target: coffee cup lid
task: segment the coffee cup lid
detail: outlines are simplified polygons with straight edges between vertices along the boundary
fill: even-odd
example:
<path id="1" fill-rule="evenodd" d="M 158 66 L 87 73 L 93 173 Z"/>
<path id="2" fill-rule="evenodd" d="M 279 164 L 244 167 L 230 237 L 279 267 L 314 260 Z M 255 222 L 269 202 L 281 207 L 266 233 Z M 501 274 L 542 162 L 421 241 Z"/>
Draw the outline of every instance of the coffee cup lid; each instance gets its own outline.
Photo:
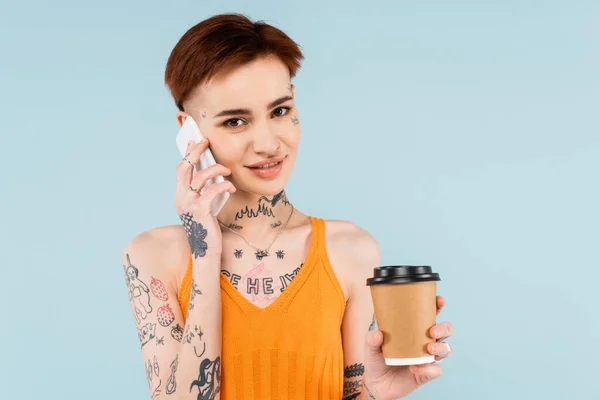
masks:
<path id="1" fill-rule="evenodd" d="M 367 279 L 367 285 L 406 283 L 432 281 L 440 281 L 439 274 L 432 272 L 431 266 L 399 265 L 394 265 L 392 266 L 381 266 L 374 268 L 374 276 Z"/>

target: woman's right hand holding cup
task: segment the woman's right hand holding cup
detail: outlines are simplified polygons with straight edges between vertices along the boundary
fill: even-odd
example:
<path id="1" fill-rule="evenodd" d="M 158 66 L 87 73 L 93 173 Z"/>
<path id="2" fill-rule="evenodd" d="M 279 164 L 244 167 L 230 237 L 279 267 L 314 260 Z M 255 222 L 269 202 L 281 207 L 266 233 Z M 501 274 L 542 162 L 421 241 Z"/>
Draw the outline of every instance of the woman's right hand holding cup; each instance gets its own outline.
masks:
<path id="1" fill-rule="evenodd" d="M 200 194 L 207 181 L 219 175 L 228 176 L 232 172 L 227 168 L 219 163 L 193 173 L 193 166 L 198 164 L 201 155 L 208 147 L 208 139 L 204 138 L 200 143 L 189 142 L 187 147 L 186 155 L 178 165 L 176 172 L 177 182 L 174 206 L 183 223 L 194 259 L 206 256 L 208 251 L 220 256 L 222 249 L 222 237 L 218 221 L 211 213 L 211 205 L 216 196 L 226 192 L 233 193 L 237 190 L 230 181 L 212 184 L 204 193 Z"/>

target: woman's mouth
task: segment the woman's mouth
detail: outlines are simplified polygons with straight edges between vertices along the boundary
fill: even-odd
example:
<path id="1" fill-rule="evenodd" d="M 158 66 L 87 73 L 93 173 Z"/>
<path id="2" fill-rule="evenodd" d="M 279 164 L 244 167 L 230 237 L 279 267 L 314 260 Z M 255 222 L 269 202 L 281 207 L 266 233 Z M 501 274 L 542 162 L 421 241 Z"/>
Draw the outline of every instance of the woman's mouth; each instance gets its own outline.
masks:
<path id="1" fill-rule="evenodd" d="M 247 167 L 258 177 L 262 179 L 273 179 L 277 177 L 281 171 L 283 162 L 284 162 L 285 158 L 276 158 L 278 159 L 266 160 L 252 165 Z"/>

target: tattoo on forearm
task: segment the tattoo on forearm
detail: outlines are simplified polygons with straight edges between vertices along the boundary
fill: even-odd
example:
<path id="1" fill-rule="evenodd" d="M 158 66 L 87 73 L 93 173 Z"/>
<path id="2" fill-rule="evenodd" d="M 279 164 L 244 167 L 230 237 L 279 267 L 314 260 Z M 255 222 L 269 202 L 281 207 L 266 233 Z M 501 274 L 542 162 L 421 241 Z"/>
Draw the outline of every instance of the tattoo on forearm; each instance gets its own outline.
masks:
<path id="1" fill-rule="evenodd" d="M 177 326 L 172 327 L 171 332 L 171 336 L 176 340 L 179 342 L 181 342 L 183 338 L 183 334 L 184 332 L 182 327 L 178 324 L 175 325 Z"/>
<path id="2" fill-rule="evenodd" d="M 354 364 L 349 366 L 344 369 L 344 377 L 347 378 L 358 377 L 362 377 L 364 373 L 364 366 L 361 362 L 361 364 Z"/>
<path id="3" fill-rule="evenodd" d="M 129 254 L 126 254 L 127 266 L 123 266 L 128 290 L 128 295 L 131 306 L 132 307 L 137 324 L 141 324 L 141 320 L 145 320 L 148 314 L 152 312 L 152 308 L 150 304 L 149 288 L 144 282 L 138 279 L 139 271 L 131 262 Z"/>
<path id="4" fill-rule="evenodd" d="M 271 228 L 277 228 L 282 225 L 282 222 L 280 221 L 275 222 L 277 223 L 273 223 L 269 226 L 271 226 Z"/>
<path id="5" fill-rule="evenodd" d="M 362 380 L 358 380 L 356 381 L 348 381 L 344 382 L 343 399 L 343 400 L 356 398 L 360 395 L 362 386 L 363 386 L 363 382 Z"/>
<path id="6" fill-rule="evenodd" d="M 227 226 L 231 229 L 235 230 L 239 230 L 243 229 L 243 227 L 234 223 L 231 223 Z"/>
<path id="7" fill-rule="evenodd" d="M 188 239 L 194 258 L 203 257 L 206 255 L 207 249 L 207 244 L 205 240 L 207 235 L 207 231 L 201 224 L 197 222 L 192 219 L 192 214 L 188 213 L 180 215 L 180 219 L 182 220 Z"/>
<path id="8" fill-rule="evenodd" d="M 202 340 L 202 337 L 204 333 L 202 332 L 200 326 L 196 325 L 192 326 L 188 325 L 185 330 L 185 332 L 183 338 L 183 344 L 191 344 L 193 339 L 197 336 L 198 340 Z"/>
<path id="9" fill-rule="evenodd" d="M 357 398 L 361 394 L 361 390 L 363 386 L 363 382 L 362 377 L 364 373 L 364 368 L 363 364 L 352 364 L 354 365 L 347 366 L 344 370 L 344 379 L 357 378 L 361 378 L 354 381 L 345 381 L 344 384 L 343 400 L 348 400 Z"/>
<path id="10" fill-rule="evenodd" d="M 361 387 L 362 389 L 363 382 L 362 380 L 358 380 L 356 381 L 348 381 L 344 382 L 344 394 L 351 394 L 358 390 L 360 391 Z"/>
<path id="11" fill-rule="evenodd" d="M 142 347 L 156 337 L 155 330 L 156 332 L 156 324 L 154 323 L 150 323 L 150 322 L 138 329 L 138 336 Z"/>
<path id="12" fill-rule="evenodd" d="M 364 387 L 368 395 L 370 400 L 376 400 L 376 398 L 372 392 L 370 390 L 366 385 L 365 383 Z"/>
<path id="13" fill-rule="evenodd" d="M 284 259 L 285 255 L 285 252 L 282 250 L 278 250 L 276 253 L 278 259 Z"/>
<path id="14" fill-rule="evenodd" d="M 192 281 L 192 286 L 190 298 L 188 305 L 188 310 L 190 311 L 194 309 L 196 295 L 200 295 L 202 294 L 200 290 L 198 289 L 197 284 L 196 285 L 194 278 Z"/>
<path id="15" fill-rule="evenodd" d="M 243 255 L 243 250 L 241 249 L 236 249 L 234 253 L 234 256 L 239 259 L 241 259 Z"/>
<path id="16" fill-rule="evenodd" d="M 169 304 L 166 304 L 158 309 L 157 312 L 157 318 L 158 322 L 161 326 L 166 327 L 170 326 L 173 321 L 174 321 L 175 317 L 174 313 L 172 309 Z"/>
<path id="17" fill-rule="evenodd" d="M 156 343 L 157 347 L 159 345 L 164 345 L 164 336 L 160 337 L 162 338 L 156 338 Z"/>
<path id="18" fill-rule="evenodd" d="M 369 331 L 376 330 L 376 323 L 375 314 L 373 314 L 372 322 L 371 323 L 369 327 Z"/>
<path id="19" fill-rule="evenodd" d="M 206 358 L 202 361 L 199 367 L 199 374 L 198 379 L 193 381 L 190 387 L 190 393 L 196 386 L 199 392 L 197 399 L 200 400 L 213 400 L 220 391 L 221 375 L 220 367 L 221 369 L 220 357 L 218 357 L 212 361 L 210 359 Z"/>
<path id="20" fill-rule="evenodd" d="M 297 124 L 298 126 L 299 122 L 298 117 L 296 116 L 297 117 L 293 117 L 292 116 L 291 121 L 295 127 Z"/>
<path id="21" fill-rule="evenodd" d="M 175 373 L 177 371 L 178 363 L 178 354 L 170 365 L 171 373 L 166 383 L 166 390 L 165 390 L 167 395 L 170 395 L 176 392 L 177 385 Z"/>

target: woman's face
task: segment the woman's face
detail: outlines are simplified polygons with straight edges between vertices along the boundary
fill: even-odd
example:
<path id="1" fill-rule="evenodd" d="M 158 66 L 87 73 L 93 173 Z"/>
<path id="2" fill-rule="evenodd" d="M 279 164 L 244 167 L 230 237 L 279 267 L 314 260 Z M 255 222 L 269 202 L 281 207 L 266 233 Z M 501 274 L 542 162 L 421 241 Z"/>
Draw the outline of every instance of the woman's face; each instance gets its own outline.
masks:
<path id="1" fill-rule="evenodd" d="M 294 102 L 294 89 L 290 82 L 289 70 L 277 57 L 264 57 L 232 70 L 221 73 L 210 81 L 196 89 L 185 104 L 186 111 L 194 118 L 204 136 L 208 138 L 212 152 L 217 162 L 229 168 L 233 172 L 229 178 L 237 189 L 257 195 L 274 195 L 283 190 L 291 174 L 296 157 L 300 136 L 300 127 L 298 115 Z M 178 111 L 178 121 L 181 126 L 187 114 Z M 268 162 L 269 168 L 256 168 L 260 164 L 264 164 Z"/>

